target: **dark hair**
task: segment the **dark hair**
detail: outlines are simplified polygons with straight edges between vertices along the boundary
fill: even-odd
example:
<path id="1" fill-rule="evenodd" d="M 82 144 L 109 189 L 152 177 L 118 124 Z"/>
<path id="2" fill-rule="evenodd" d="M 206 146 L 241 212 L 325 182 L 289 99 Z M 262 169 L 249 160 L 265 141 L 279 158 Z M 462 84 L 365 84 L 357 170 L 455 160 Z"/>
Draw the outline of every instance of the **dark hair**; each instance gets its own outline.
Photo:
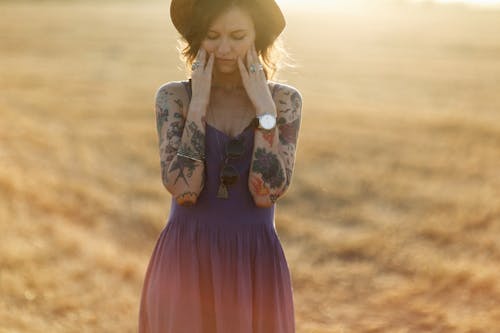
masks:
<path id="1" fill-rule="evenodd" d="M 267 79 L 271 79 L 275 74 L 279 67 L 278 63 L 281 58 L 287 55 L 282 45 L 282 41 L 276 36 L 270 33 L 269 25 L 270 19 L 254 1 L 242 0 L 218 0 L 214 1 L 203 1 L 195 6 L 191 20 L 193 22 L 185 35 L 179 40 L 185 44 L 181 50 L 182 57 L 186 65 L 186 69 L 190 70 L 191 66 L 194 61 L 203 41 L 212 22 L 223 12 L 233 6 L 236 6 L 245 10 L 251 17 L 255 27 L 255 46 L 258 54 L 262 60 L 263 69 Z"/>

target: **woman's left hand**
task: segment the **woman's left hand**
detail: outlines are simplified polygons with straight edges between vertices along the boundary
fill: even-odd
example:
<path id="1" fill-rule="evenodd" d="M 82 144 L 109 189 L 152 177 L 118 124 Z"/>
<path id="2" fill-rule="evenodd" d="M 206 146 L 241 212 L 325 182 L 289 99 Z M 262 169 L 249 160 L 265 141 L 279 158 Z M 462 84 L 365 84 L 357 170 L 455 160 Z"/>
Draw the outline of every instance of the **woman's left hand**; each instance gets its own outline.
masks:
<path id="1" fill-rule="evenodd" d="M 276 115 L 276 107 L 271 94 L 264 71 L 260 68 L 261 66 L 254 43 L 248 51 L 246 55 L 247 62 L 247 66 L 245 66 L 242 59 L 238 56 L 238 65 L 244 86 L 249 97 L 256 109 L 256 114 L 271 113 Z M 255 71 L 248 70 L 254 65 Z"/>

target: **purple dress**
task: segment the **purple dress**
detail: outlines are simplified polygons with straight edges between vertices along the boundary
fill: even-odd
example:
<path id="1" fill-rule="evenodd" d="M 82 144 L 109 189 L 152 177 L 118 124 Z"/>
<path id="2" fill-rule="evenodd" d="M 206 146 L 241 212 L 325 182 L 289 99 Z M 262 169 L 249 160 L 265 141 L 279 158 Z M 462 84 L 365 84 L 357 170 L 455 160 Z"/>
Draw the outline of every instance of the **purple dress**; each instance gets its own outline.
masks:
<path id="1" fill-rule="evenodd" d="M 236 137 L 244 138 L 246 149 L 242 157 L 230 161 L 240 173 L 239 181 L 228 188 L 229 199 L 216 198 L 219 181 L 219 173 L 224 157 L 224 146 L 232 138 L 207 123 L 206 128 L 206 183 L 194 206 L 179 206 L 173 197 L 167 224 L 158 239 L 146 272 L 141 298 L 139 318 L 139 333 L 291 333 L 295 331 L 293 298 L 291 278 L 286 259 L 274 224 L 274 207 L 260 208 L 256 206 L 248 188 L 248 177 L 253 150 L 254 127 L 248 127 Z"/>

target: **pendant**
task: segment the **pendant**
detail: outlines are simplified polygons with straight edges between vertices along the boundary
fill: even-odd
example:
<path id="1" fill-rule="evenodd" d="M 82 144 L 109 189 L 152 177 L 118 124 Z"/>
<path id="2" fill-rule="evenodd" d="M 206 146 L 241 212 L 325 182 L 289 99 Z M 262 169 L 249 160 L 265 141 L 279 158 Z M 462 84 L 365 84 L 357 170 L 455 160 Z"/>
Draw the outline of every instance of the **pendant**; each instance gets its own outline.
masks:
<path id="1" fill-rule="evenodd" d="M 228 192 L 227 187 L 222 181 L 219 186 L 217 194 L 217 198 L 228 199 Z"/>

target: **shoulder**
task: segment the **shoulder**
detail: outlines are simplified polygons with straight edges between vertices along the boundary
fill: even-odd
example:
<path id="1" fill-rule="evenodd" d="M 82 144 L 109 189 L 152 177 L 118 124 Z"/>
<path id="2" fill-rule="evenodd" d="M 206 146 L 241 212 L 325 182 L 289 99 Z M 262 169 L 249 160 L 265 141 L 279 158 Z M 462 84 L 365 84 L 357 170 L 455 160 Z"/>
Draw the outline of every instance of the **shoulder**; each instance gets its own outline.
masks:
<path id="1" fill-rule="evenodd" d="M 184 84 L 188 82 L 189 81 L 171 81 L 164 83 L 159 86 L 156 91 L 156 95 L 163 93 L 173 94 L 180 95 L 183 93 L 187 94 L 185 90 Z"/>
<path id="2" fill-rule="evenodd" d="M 188 99 L 188 95 L 185 86 L 189 81 L 171 81 L 162 84 L 158 87 L 155 94 L 155 98 L 159 98 L 163 97 L 172 96 L 176 98 Z"/>
<path id="3" fill-rule="evenodd" d="M 272 81 L 268 81 L 274 101 L 277 107 L 278 114 L 283 114 L 292 111 L 291 114 L 294 118 L 300 118 L 302 107 L 302 95 L 298 89 L 291 85 L 276 82 Z"/>
<path id="4" fill-rule="evenodd" d="M 300 107 L 302 103 L 302 95 L 299 90 L 295 87 L 291 85 L 277 82 L 273 81 L 268 81 L 269 86 L 274 100 L 280 103 L 291 103 L 295 104 L 300 103 Z"/>
<path id="5" fill-rule="evenodd" d="M 157 89 L 155 95 L 155 100 L 157 104 L 164 105 L 177 105 L 181 109 L 183 113 L 186 112 L 189 102 L 189 98 L 188 93 L 186 89 L 186 84 L 190 81 L 170 81 L 160 85 Z"/>
<path id="6" fill-rule="evenodd" d="M 286 95 L 298 94 L 301 98 L 301 94 L 299 90 L 295 87 L 291 85 L 274 81 L 268 81 L 269 86 L 273 94 L 278 93 L 279 93 Z"/>

